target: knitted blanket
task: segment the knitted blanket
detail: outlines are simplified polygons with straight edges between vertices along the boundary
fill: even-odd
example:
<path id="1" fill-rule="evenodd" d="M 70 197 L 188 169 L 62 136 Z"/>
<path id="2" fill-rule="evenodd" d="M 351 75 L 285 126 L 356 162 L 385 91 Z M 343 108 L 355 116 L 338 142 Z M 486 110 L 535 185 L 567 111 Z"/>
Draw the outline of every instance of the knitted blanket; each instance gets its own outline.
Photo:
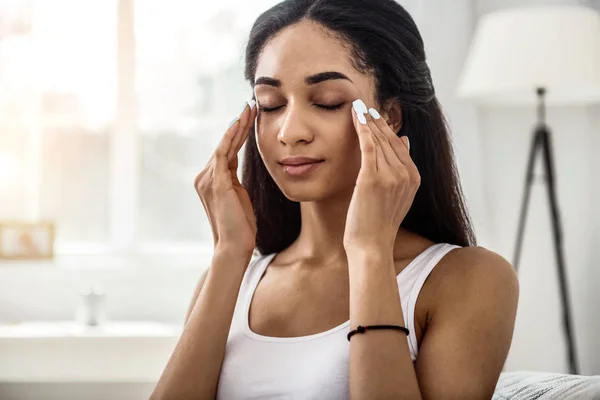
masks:
<path id="1" fill-rule="evenodd" d="M 492 400 L 551 400 L 600 399 L 600 375 L 590 376 L 561 374 L 527 371 L 518 371 L 514 372 L 502 372 L 493 396 Z"/>

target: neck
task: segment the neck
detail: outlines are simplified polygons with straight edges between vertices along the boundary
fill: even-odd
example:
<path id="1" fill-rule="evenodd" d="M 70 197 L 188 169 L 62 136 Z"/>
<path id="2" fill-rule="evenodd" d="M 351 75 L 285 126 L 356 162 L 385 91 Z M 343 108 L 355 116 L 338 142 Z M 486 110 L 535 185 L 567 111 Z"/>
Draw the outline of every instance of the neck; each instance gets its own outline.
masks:
<path id="1" fill-rule="evenodd" d="M 351 198 L 351 194 L 346 196 L 332 197 L 320 201 L 300 203 L 301 215 L 301 230 L 298 237 L 289 249 L 301 259 L 310 260 L 322 265 L 346 261 L 346 254 L 343 244 L 343 239 L 347 214 Z M 412 234 L 400 227 L 394 246 L 394 255 L 402 253 L 402 247 L 406 247 L 409 238 Z"/>

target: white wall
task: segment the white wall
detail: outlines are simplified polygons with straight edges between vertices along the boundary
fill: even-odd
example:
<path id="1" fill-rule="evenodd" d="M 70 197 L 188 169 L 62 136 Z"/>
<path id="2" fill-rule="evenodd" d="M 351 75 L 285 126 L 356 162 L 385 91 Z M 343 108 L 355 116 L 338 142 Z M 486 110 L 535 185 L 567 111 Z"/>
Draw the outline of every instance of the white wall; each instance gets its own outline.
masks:
<path id="1" fill-rule="evenodd" d="M 423 35 L 437 92 L 447 114 L 453 134 L 460 173 L 480 244 L 497 252 L 512 262 L 531 132 L 536 117 L 534 109 L 498 108 L 476 108 L 456 98 L 454 92 L 472 32 L 478 18 L 486 13 L 506 7 L 552 4 L 577 4 L 577 1 L 527 0 L 487 0 L 429 1 L 425 0 L 412 10 Z M 600 374 L 600 344 L 594 339 L 600 336 L 600 321 L 595 310 L 600 303 L 599 285 L 600 279 L 600 211 L 595 205 L 600 204 L 600 179 L 592 172 L 600 168 L 600 157 L 594 157 L 600 150 L 600 107 L 549 109 L 547 117 L 553 132 L 559 206 L 562 216 L 567 276 L 572 303 L 572 314 L 581 374 Z M 520 266 L 521 295 L 513 343 L 505 370 L 525 369 L 558 372 L 568 372 L 559 298 L 559 291 L 545 186 L 537 183 L 532 192 Z M 600 8 L 600 1 L 585 2 Z"/>
<path id="2" fill-rule="evenodd" d="M 562 216 L 567 277 L 572 301 L 572 316 L 578 349 L 580 374 L 600 374 L 600 345 L 596 339 L 600 334 L 600 325 L 596 308 L 600 304 L 599 281 L 600 237 L 599 233 L 600 213 L 596 206 L 599 202 L 599 179 L 594 171 L 600 164 L 595 156 L 600 150 L 600 107 L 564 107 L 548 109 L 548 119 L 553 135 L 559 208 Z M 523 369 L 567 372 L 566 351 L 562 325 L 557 272 L 550 229 L 550 217 L 544 184 L 538 183 L 533 188 L 521 262 L 519 268 L 521 296 L 513 345 L 506 366 L 508 370 Z M 483 142 L 485 189 L 488 207 L 493 249 L 512 260 L 527 158 L 532 128 L 536 117 L 534 109 L 485 108 L 479 110 L 480 134 Z M 577 4 L 577 1 L 520 0 L 477 0 L 476 5 L 477 16 L 509 6 L 532 4 Z"/>

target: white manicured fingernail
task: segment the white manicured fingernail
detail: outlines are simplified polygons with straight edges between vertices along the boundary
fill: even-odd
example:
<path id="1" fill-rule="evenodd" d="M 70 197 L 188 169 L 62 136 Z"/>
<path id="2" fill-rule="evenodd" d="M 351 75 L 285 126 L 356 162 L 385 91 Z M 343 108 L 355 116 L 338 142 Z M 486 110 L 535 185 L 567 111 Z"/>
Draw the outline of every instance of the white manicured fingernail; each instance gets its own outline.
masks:
<path id="1" fill-rule="evenodd" d="M 247 102 L 251 110 L 253 109 L 256 103 L 256 101 L 255 100 L 251 100 Z"/>
<path id="2" fill-rule="evenodd" d="M 370 115 L 375 119 L 380 119 L 381 117 L 381 116 L 377 111 L 377 110 L 371 108 L 368 110 Z"/>
<path id="3" fill-rule="evenodd" d="M 353 107 L 358 115 L 367 113 L 368 112 L 367 108 L 365 104 L 361 99 L 357 99 L 352 103 L 353 105 Z"/>
<path id="4" fill-rule="evenodd" d="M 239 117 L 235 117 L 230 123 L 229 122 L 228 129 L 232 127 L 235 123 L 236 122 L 238 121 Z"/>
<path id="5" fill-rule="evenodd" d="M 367 108 L 363 101 L 361 99 L 357 99 L 352 103 L 358 119 L 361 124 L 366 125 L 367 123 L 366 119 L 364 115 L 364 114 L 368 112 Z"/>

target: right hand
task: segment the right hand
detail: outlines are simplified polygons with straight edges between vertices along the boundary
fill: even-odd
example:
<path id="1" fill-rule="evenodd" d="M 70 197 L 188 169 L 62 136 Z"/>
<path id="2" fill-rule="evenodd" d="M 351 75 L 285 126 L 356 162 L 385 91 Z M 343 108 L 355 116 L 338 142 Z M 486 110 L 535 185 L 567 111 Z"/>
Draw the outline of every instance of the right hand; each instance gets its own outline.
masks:
<path id="1" fill-rule="evenodd" d="M 254 211 L 247 191 L 241 184 L 237 176 L 238 160 L 238 153 L 248 136 L 255 119 L 258 108 L 255 104 L 252 110 L 247 104 L 243 112 L 232 126 L 228 128 L 218 146 L 205 167 L 195 178 L 194 186 L 201 200 L 210 223 L 213 236 L 215 249 L 225 248 L 244 255 L 252 254 L 254 250 L 257 229 Z"/>

